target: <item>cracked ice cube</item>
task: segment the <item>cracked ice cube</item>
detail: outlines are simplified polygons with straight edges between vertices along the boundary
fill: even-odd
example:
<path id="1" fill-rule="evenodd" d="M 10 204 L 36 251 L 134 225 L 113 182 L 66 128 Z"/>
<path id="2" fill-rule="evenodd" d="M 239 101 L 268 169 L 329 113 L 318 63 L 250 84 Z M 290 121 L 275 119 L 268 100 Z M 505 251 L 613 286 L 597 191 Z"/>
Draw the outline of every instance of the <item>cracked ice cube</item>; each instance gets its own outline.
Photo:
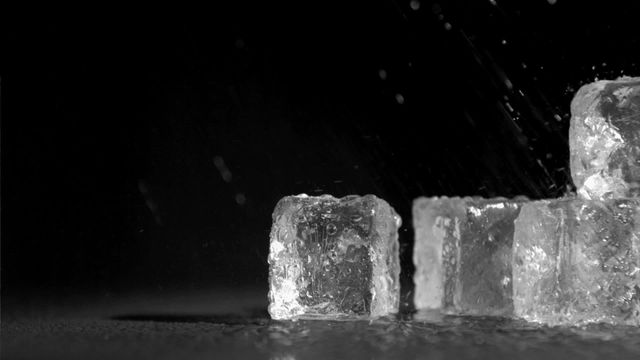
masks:
<path id="1" fill-rule="evenodd" d="M 485 199 L 479 198 L 459 198 L 436 197 L 415 199 L 413 207 L 413 222 L 415 231 L 414 260 L 416 271 L 414 276 L 415 290 L 414 302 L 417 309 L 442 309 L 446 312 L 456 314 L 485 315 L 510 315 L 512 311 L 511 263 L 514 220 L 518 216 L 521 204 L 524 199 L 508 200 L 503 198 Z"/>
<path id="2" fill-rule="evenodd" d="M 600 81 L 583 86 L 576 94 L 571 104 L 572 115 L 569 134 L 571 175 L 581 197 L 586 199 L 601 200 L 615 198 L 640 196 L 640 78 L 625 77 L 614 81 Z"/>
<path id="3" fill-rule="evenodd" d="M 269 314 L 275 319 L 314 318 L 318 319 L 378 317 L 398 312 L 399 303 L 399 252 L 397 231 L 401 224 L 401 219 L 387 202 L 372 195 L 337 198 L 327 195 L 312 197 L 304 195 L 288 196 L 281 199 L 274 210 L 271 234 L 269 259 L 270 269 Z"/>
<path id="4" fill-rule="evenodd" d="M 513 255 L 513 280 L 514 314 L 527 320 L 553 325 L 598 322 L 640 325 L 640 199 L 619 199 L 603 202 L 599 201 L 567 198 L 532 202 L 524 205 L 516 222 Z"/>

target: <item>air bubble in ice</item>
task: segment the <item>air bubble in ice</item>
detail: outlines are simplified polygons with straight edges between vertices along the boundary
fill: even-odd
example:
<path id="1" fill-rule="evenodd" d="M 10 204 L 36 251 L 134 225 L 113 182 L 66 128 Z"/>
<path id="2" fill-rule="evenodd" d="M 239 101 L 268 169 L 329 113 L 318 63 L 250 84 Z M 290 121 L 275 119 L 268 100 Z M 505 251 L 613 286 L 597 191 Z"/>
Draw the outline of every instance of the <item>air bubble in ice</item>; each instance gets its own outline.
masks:
<path id="1" fill-rule="evenodd" d="M 329 235 L 334 235 L 337 231 L 337 226 L 332 223 L 328 223 L 326 227 L 327 233 Z"/>

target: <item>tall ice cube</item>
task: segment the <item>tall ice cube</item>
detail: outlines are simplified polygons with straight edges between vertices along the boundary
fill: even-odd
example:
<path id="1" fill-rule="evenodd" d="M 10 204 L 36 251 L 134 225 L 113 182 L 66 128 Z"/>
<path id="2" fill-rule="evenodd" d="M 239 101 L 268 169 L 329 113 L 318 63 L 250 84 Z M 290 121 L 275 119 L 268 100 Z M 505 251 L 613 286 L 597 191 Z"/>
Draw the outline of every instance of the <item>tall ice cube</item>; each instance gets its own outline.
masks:
<path id="1" fill-rule="evenodd" d="M 616 198 L 640 196 L 640 77 L 634 78 L 624 77 L 614 81 L 600 81 L 583 86 L 577 93 L 571 103 L 571 119 L 569 137 L 571 174 L 579 195 L 584 199 L 603 200 Z"/>
<path id="2" fill-rule="evenodd" d="M 516 221 L 513 254 L 513 280 L 514 314 L 527 320 L 554 325 L 570 325 L 593 322 L 640 325 L 640 199 L 618 199 L 605 202 L 575 198 L 538 201 L 523 205 L 520 215 Z"/>
<path id="3" fill-rule="evenodd" d="M 513 309 L 512 298 L 512 274 L 511 261 L 514 221 L 525 198 L 512 200 L 502 198 L 486 199 L 477 197 L 455 198 L 442 197 L 426 198 L 422 197 L 413 201 L 413 222 L 415 233 L 415 241 L 413 258 L 416 269 L 414 276 L 415 290 L 414 302 L 417 309 L 443 309 L 446 313 L 476 315 L 511 315 Z"/>
<path id="4" fill-rule="evenodd" d="M 387 202 L 372 195 L 337 198 L 327 195 L 312 197 L 303 194 L 296 196 L 286 196 L 279 201 L 273 213 L 273 223 L 270 237 L 269 270 L 269 313 L 273 319 L 295 319 L 300 318 L 321 319 L 378 317 L 398 312 L 399 302 L 399 275 L 400 271 L 398 237 L 398 229 L 401 224 L 401 219 Z"/>

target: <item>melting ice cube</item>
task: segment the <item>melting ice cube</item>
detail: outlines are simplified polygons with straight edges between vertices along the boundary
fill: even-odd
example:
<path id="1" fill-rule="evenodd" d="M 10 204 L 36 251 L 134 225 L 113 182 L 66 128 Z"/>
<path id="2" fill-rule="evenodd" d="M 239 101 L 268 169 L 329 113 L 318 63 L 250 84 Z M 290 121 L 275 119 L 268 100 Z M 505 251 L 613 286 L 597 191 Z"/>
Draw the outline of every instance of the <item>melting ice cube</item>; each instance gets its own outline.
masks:
<path id="1" fill-rule="evenodd" d="M 546 323 L 551 325 L 596 322 L 640 325 L 640 199 L 618 199 L 605 202 L 568 198 L 566 199 L 538 201 L 523 205 L 520 215 L 516 221 L 513 258 L 513 290 L 515 315 L 530 321 Z"/>
<path id="2" fill-rule="evenodd" d="M 604 199 L 640 196 L 640 78 L 625 77 L 614 81 L 600 81 L 583 86 L 576 94 L 571 104 L 572 115 L 569 134 L 571 175 L 581 197 L 588 199 Z"/>
<path id="3" fill-rule="evenodd" d="M 513 309 L 512 302 L 511 261 L 514 220 L 518 215 L 522 203 L 525 199 L 509 200 L 502 198 L 489 199 L 475 198 L 441 198 L 419 198 L 414 201 L 413 210 L 413 222 L 415 231 L 414 260 L 416 271 L 414 276 L 415 288 L 414 306 L 419 309 L 442 309 L 446 312 L 456 314 L 491 315 L 510 315 Z"/>
<path id="4" fill-rule="evenodd" d="M 400 270 L 397 231 L 401 224 L 400 218 L 388 203 L 372 195 L 346 197 L 338 199 L 328 195 L 313 197 L 300 195 L 286 197 L 280 200 L 273 213 L 269 258 L 270 270 L 269 312 L 273 319 L 317 318 L 321 319 L 377 317 L 397 312 L 399 304 L 399 276 Z"/>

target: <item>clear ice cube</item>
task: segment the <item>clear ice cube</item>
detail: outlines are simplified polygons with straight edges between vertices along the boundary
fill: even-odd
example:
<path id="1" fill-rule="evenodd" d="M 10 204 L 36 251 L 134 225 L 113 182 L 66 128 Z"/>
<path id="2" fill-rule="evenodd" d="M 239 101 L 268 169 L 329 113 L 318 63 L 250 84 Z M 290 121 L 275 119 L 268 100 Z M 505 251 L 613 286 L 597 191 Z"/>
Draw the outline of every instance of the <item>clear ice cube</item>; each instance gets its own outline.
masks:
<path id="1" fill-rule="evenodd" d="M 511 315 L 513 307 L 512 296 L 511 262 L 514 221 L 518 215 L 521 204 L 525 199 L 508 200 L 503 198 L 486 199 L 478 198 L 458 198 L 416 198 L 413 207 L 413 221 L 415 233 L 415 239 L 413 259 L 416 269 L 414 276 L 415 289 L 414 302 L 417 309 L 439 309 L 452 314 L 485 315 Z"/>
<path id="2" fill-rule="evenodd" d="M 571 174 L 579 195 L 585 199 L 602 200 L 613 198 L 636 197 L 640 196 L 640 78 L 625 77 L 614 81 L 600 81 L 583 86 L 576 94 L 571 104 L 571 119 L 569 137 Z"/>
<path id="3" fill-rule="evenodd" d="M 398 237 L 397 232 L 402 220 L 387 202 L 372 195 L 337 198 L 327 195 L 312 197 L 304 195 L 288 196 L 280 200 L 273 213 L 273 223 L 270 238 L 270 252 L 268 260 L 270 267 L 269 313 L 273 319 L 290 319 L 307 318 L 311 319 L 366 318 L 382 316 L 398 312 L 399 302 L 399 275 L 400 271 Z"/>
<path id="4" fill-rule="evenodd" d="M 570 198 L 532 202 L 524 205 L 516 222 L 513 251 L 513 290 L 514 314 L 527 320 L 552 325 L 571 325 L 593 322 L 640 325 L 640 199 L 618 199 L 605 202 Z"/>

